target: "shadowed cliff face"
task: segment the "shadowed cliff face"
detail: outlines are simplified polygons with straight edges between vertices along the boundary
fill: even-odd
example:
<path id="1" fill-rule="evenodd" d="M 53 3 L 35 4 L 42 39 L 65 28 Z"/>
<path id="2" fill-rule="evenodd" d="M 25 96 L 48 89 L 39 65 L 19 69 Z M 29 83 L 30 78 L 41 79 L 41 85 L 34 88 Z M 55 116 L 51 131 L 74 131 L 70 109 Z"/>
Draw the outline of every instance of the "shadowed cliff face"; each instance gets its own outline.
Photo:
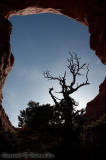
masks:
<path id="1" fill-rule="evenodd" d="M 0 42 L 0 105 L 2 102 L 2 90 L 4 83 L 6 77 L 10 71 L 13 65 L 14 59 L 10 49 L 10 38 L 11 28 L 12 28 L 10 23 L 8 20 L 8 18 L 14 15 L 26 15 L 30 14 L 47 13 L 51 13 L 62 14 L 70 17 L 80 22 L 85 25 L 88 25 L 90 34 L 91 34 L 90 39 L 90 47 L 97 52 L 96 53 L 96 54 L 105 65 L 106 63 L 106 11 L 106 1 L 104 0 L 91 0 L 87 1 L 83 0 L 52 0 L 1 0 L 0 3 L 0 33 L 1 37 Z M 96 115 L 98 111 L 99 110 L 95 108 L 104 108 L 106 103 L 106 99 L 102 97 L 105 97 L 106 97 L 106 90 L 102 89 L 100 89 L 100 93 L 99 94 L 93 101 L 89 103 L 87 107 L 87 111 L 88 115 L 90 114 L 94 114 L 94 110 Z M 11 130 L 12 127 L 4 111 L 2 113 L 2 106 L 0 109 L 0 120 L 1 128 L 3 128 L 3 123 L 5 123 L 4 128 L 6 130 Z M 105 85 L 106 87 L 106 79 L 102 85 L 104 89 Z M 91 107 L 89 107 L 93 105 L 93 109 L 91 112 Z M 93 102 L 98 101 L 98 104 Z M 102 98 L 96 98 L 100 96 Z M 101 103 L 105 105 L 101 106 Z"/>
<path id="2" fill-rule="evenodd" d="M 86 113 L 88 117 L 92 120 L 96 120 L 97 119 L 102 115 L 105 113 L 106 113 L 106 77 L 104 81 L 100 86 L 99 89 L 99 93 L 95 98 L 95 99 L 88 103 L 86 109 Z"/>
<path id="3" fill-rule="evenodd" d="M 8 74 L 11 70 L 13 65 L 14 59 L 14 58 L 11 52 L 10 45 L 10 33 L 11 35 L 12 26 L 10 22 L 6 19 L 4 18 L 0 18 L 0 129 L 3 129 L 7 131 L 8 130 L 13 130 L 13 127 L 12 127 L 7 115 L 5 113 L 4 109 L 2 107 L 2 89 L 6 78 Z"/>

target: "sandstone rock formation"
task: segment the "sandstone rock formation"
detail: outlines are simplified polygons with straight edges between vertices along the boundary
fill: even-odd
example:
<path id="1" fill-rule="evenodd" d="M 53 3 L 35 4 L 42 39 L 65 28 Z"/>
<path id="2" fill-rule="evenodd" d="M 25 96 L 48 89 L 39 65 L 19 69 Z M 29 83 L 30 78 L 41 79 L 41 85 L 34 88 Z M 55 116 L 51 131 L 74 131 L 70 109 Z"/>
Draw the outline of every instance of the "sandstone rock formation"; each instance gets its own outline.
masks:
<path id="1" fill-rule="evenodd" d="M 2 106 L 0 104 L 0 130 L 8 131 L 15 132 L 15 128 L 11 125 L 11 122 L 10 122 L 8 117 L 5 112 Z"/>
<path id="2" fill-rule="evenodd" d="M 10 41 L 11 25 L 7 18 L 9 18 L 14 15 L 26 15 L 30 14 L 47 13 L 51 13 L 62 14 L 74 19 L 89 27 L 90 37 L 90 47 L 94 50 L 96 51 L 96 55 L 100 58 L 103 63 L 106 64 L 106 1 L 104 0 L 86 0 L 88 1 L 82 0 L 1 0 L 0 3 L 0 33 L 1 37 L 0 42 L 0 105 L 2 101 L 2 90 L 4 83 L 6 77 L 10 71 L 12 67 L 14 60 L 10 47 Z M 12 127 L 9 121 L 6 117 L 5 112 L 1 112 L 1 121 L 3 121 L 3 115 L 5 118 L 5 124 L 7 124 L 4 128 L 7 130 L 11 128 L 13 128 Z M 100 96 L 101 97 L 106 95 L 106 90 L 102 90 L 102 92 L 100 88 L 100 92 L 98 96 L 99 97 Z M 87 113 L 91 113 L 90 103 L 89 102 L 87 109 Z M 98 102 L 98 108 L 99 108 L 106 107 L 105 105 L 102 105 L 102 107 L 101 106 L 101 100 L 100 103 Z M 99 101 L 99 98 L 95 98 L 94 102 L 95 101 L 97 100 Z M 104 97 L 103 100 L 106 105 L 106 101 Z M 106 86 L 106 81 L 104 81 L 104 86 Z M 93 106 L 93 108 L 95 107 L 96 108 L 97 106 Z M 93 100 L 92 103 L 93 105 Z"/>
<path id="3" fill-rule="evenodd" d="M 11 52 L 10 45 L 10 36 L 12 28 L 12 26 L 10 22 L 6 19 L 4 18 L 0 18 L 0 129 L 4 129 L 5 131 L 10 130 L 14 130 L 14 128 L 11 124 L 9 120 L 7 115 L 5 113 L 4 109 L 2 107 L 2 89 L 6 78 L 8 74 L 11 70 L 14 60 L 14 58 Z"/>
<path id="4" fill-rule="evenodd" d="M 105 113 L 106 113 L 106 77 L 104 81 L 100 86 L 99 89 L 99 93 L 95 98 L 95 99 L 88 103 L 86 109 L 86 113 L 88 117 L 92 120 L 96 120 L 97 119 L 102 115 Z"/>

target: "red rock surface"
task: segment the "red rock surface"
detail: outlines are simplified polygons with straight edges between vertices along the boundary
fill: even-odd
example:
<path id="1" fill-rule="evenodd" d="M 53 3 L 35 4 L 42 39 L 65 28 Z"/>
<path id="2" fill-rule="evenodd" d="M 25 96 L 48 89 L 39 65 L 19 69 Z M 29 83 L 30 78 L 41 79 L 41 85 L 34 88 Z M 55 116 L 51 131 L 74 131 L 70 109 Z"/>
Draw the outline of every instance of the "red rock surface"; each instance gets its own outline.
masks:
<path id="1" fill-rule="evenodd" d="M 6 78 L 9 72 L 10 72 L 14 62 L 14 58 L 11 52 L 10 45 L 10 36 L 12 28 L 12 26 L 10 22 L 6 19 L 4 18 L 0 18 L 0 129 L 4 129 L 5 131 L 9 130 L 13 131 L 14 129 L 14 128 L 11 124 L 9 120 L 7 115 L 6 115 L 4 110 L 2 106 L 2 89 Z"/>
<path id="2" fill-rule="evenodd" d="M 99 118 L 99 117 L 105 113 L 106 115 L 106 77 L 104 81 L 100 86 L 99 89 L 99 93 L 95 98 L 95 99 L 88 103 L 86 109 L 86 115 L 90 118 L 88 119 L 95 120 Z"/>
<path id="3" fill-rule="evenodd" d="M 90 38 L 90 47 L 97 52 L 96 53 L 96 54 L 105 65 L 106 63 L 106 1 L 104 0 L 0 0 L 0 53 L 0 105 L 2 102 L 2 90 L 4 83 L 6 77 L 10 71 L 12 67 L 14 60 L 10 47 L 10 38 L 11 28 L 12 28 L 10 23 L 8 20 L 8 18 L 14 15 L 26 15 L 30 14 L 47 13 L 51 13 L 62 14 L 74 19 L 85 25 L 89 26 Z M 87 111 L 88 115 L 90 115 L 92 109 L 92 114 L 96 114 L 101 111 L 106 109 L 104 104 L 102 103 L 106 104 L 106 99 L 103 97 L 106 97 L 106 90 L 104 89 L 100 89 L 100 93 L 99 94 L 96 99 L 95 97 L 94 101 L 90 102 L 87 107 Z M 11 130 L 12 126 L 7 117 L 4 111 L 2 112 L 1 110 L 0 118 L 3 122 L 5 121 L 5 125 L 4 129 L 7 130 Z M 106 82 L 105 80 L 104 84 L 102 88 L 106 87 Z M 5 117 L 5 120 L 2 118 Z M 3 128 L 2 125 L 1 128 Z"/>
<path id="4" fill-rule="evenodd" d="M 0 106 L 0 130 L 11 131 L 11 132 L 15 132 L 15 128 L 14 128 L 9 120 L 9 119 L 4 110 L 2 106 Z"/>

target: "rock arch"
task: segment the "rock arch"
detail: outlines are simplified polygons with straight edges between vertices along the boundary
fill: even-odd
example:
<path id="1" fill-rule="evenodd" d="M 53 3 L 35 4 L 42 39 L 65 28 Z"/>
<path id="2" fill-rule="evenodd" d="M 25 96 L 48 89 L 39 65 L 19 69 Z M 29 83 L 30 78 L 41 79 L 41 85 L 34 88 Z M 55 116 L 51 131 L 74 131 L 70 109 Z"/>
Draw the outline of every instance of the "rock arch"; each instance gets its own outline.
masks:
<path id="1" fill-rule="evenodd" d="M 0 106 L 1 104 L 2 106 L 2 90 L 6 77 L 11 70 L 12 67 L 14 62 L 14 58 L 11 52 L 10 41 L 10 36 L 12 28 L 12 26 L 8 19 L 12 16 L 15 15 L 26 15 L 30 14 L 49 13 L 62 14 L 74 19 L 85 25 L 89 26 L 90 38 L 90 45 L 91 49 L 95 50 L 96 55 L 99 57 L 103 64 L 106 64 L 106 1 L 104 0 L 90 0 L 88 1 L 82 0 L 33 0 L 1 0 L 0 3 L 0 37 L 1 35 L 0 42 Z M 89 103 L 86 110 L 89 117 L 89 118 L 94 116 L 90 116 L 95 112 L 96 116 L 95 116 L 97 119 L 98 115 L 98 111 L 102 110 L 102 113 L 106 111 L 106 82 L 106 78 L 104 82 L 102 85 L 102 87 L 100 87 L 100 92 L 96 99 Z M 13 128 L 8 118 L 5 113 L 5 112 L 1 106 L 0 108 L 0 118 L 4 127 L 5 128 L 1 127 L 5 130 L 13 130 Z M 99 108 L 99 110 L 97 109 L 95 108 Z"/>

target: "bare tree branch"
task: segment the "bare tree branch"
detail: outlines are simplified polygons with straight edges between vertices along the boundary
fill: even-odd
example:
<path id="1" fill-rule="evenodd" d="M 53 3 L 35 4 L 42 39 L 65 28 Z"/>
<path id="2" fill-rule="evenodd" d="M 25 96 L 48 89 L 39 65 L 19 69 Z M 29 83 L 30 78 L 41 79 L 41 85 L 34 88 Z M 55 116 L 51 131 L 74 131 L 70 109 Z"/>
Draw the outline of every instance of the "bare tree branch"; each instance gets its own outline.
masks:
<path id="1" fill-rule="evenodd" d="M 56 99 L 58 99 L 52 94 L 53 88 L 49 88 L 49 93 L 51 96 L 56 106 L 58 106 L 59 105 Z"/>
<path id="2" fill-rule="evenodd" d="M 55 80 L 59 81 L 59 85 L 60 84 L 62 88 L 62 92 L 64 92 L 64 90 L 67 90 L 68 86 L 67 88 L 66 81 L 66 70 L 63 77 L 60 76 L 56 77 L 55 77 L 50 74 L 50 71 L 47 71 L 43 73 L 45 79 L 46 78 L 49 80 Z"/>
<path id="3" fill-rule="evenodd" d="M 72 117 L 74 109 L 74 107 L 78 105 L 70 95 L 76 91 L 83 86 L 89 85 L 88 78 L 89 68 L 87 64 L 86 63 L 82 64 L 80 64 L 80 58 L 76 55 L 78 54 L 71 55 L 73 54 L 69 53 L 70 57 L 67 60 L 67 67 L 71 76 L 72 76 L 72 81 L 67 84 L 66 77 L 66 70 L 63 75 L 64 76 L 52 76 L 50 72 L 51 71 L 47 71 L 43 73 L 44 77 L 48 79 L 49 80 L 57 80 L 59 83 L 61 87 L 61 88 L 60 92 L 56 92 L 54 93 L 58 93 L 62 94 L 63 98 L 61 100 L 54 96 L 52 92 L 53 90 L 53 88 L 49 88 L 49 93 L 51 96 L 55 104 L 57 111 L 62 111 L 63 116 L 65 120 L 65 125 L 69 127 L 73 127 L 72 121 Z M 85 81 L 83 83 L 79 84 L 77 82 L 77 77 L 84 75 L 85 75 Z M 84 70 L 85 74 L 81 74 L 83 73 Z M 58 101 L 59 99 L 59 103 Z"/>
<path id="4" fill-rule="evenodd" d="M 88 74 L 89 70 L 87 64 L 83 63 L 85 64 L 80 65 L 79 61 L 80 59 L 77 55 L 76 53 L 74 56 L 70 53 L 70 57 L 71 58 L 67 59 L 68 65 L 67 66 L 69 70 L 72 75 L 72 79 L 73 79 L 70 85 L 70 86 L 67 87 L 71 89 L 69 90 L 73 90 L 69 92 L 72 93 L 73 93 L 75 89 L 74 88 L 73 86 L 75 85 L 77 76 L 82 76 L 81 70 L 82 70 L 86 69 L 84 68 L 87 67 L 86 80 L 87 83 L 88 81 Z M 80 88 L 78 85 L 77 88 Z M 85 83 L 84 84 L 85 86 Z M 82 87 L 82 84 L 81 85 Z"/>
<path id="5" fill-rule="evenodd" d="M 51 72 L 47 70 L 47 71 L 43 73 L 44 77 L 48 79 L 49 80 L 57 80 L 59 83 L 61 87 L 61 91 L 60 92 L 56 92 L 54 93 L 59 93 L 63 94 L 63 97 L 67 95 L 68 96 L 74 92 L 76 91 L 83 86 L 91 84 L 88 81 L 88 76 L 89 68 L 87 64 L 86 63 L 82 64 L 80 64 L 80 56 L 79 58 L 77 54 L 72 55 L 71 51 L 69 54 L 70 56 L 67 60 L 67 67 L 72 77 L 72 82 L 68 85 L 67 86 L 66 79 L 66 71 L 65 71 L 63 76 L 53 76 L 49 73 Z M 82 76 L 83 75 L 82 72 L 84 70 L 86 70 L 85 78 L 86 78 L 85 82 L 84 82 L 80 84 L 77 83 L 77 84 L 76 88 L 75 86 L 77 79 L 78 76 Z M 56 105 L 58 102 L 56 100 L 56 98 L 52 93 L 53 88 L 52 88 L 48 90 L 50 91 L 49 92 L 52 98 Z"/>
<path id="6" fill-rule="evenodd" d="M 58 77 L 54 77 L 51 75 L 49 70 L 47 70 L 47 71 L 43 73 L 45 79 L 46 78 L 49 80 L 59 80 L 60 82 L 61 76 L 60 78 Z"/>
<path id="7" fill-rule="evenodd" d="M 85 77 L 86 75 L 86 81 L 79 85 L 78 84 L 77 82 L 77 87 L 76 88 L 72 88 L 72 86 L 68 92 L 68 94 L 71 94 L 76 91 L 83 86 L 91 84 L 88 82 L 88 75 L 89 69 L 87 64 L 86 69 L 87 69 L 86 73 Z"/>

